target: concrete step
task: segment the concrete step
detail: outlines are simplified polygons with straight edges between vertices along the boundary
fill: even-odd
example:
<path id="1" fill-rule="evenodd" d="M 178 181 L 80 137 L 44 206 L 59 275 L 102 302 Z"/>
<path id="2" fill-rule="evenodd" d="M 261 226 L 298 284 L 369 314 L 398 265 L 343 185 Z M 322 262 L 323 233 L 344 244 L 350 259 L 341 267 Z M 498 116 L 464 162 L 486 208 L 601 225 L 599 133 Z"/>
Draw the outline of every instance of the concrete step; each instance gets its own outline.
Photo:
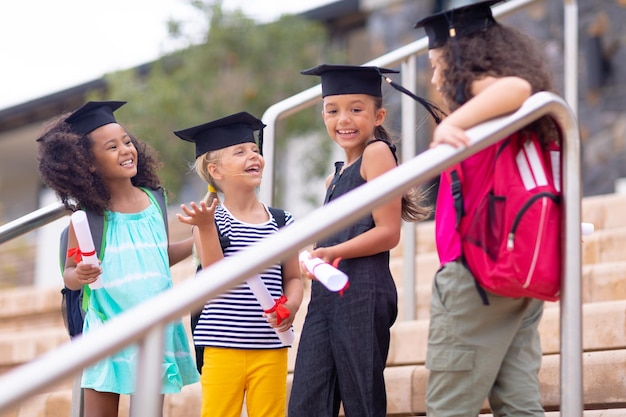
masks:
<path id="1" fill-rule="evenodd" d="M 582 267 L 589 266 L 607 264 L 626 261 L 626 226 L 602 230 L 595 231 L 592 235 L 584 237 L 582 248 Z M 436 251 L 433 247 L 430 251 L 417 251 L 414 259 L 415 263 L 416 279 L 418 283 L 430 282 L 439 267 L 439 260 Z M 401 250 L 394 249 L 390 262 L 390 268 L 398 287 L 403 286 L 403 268 L 404 262 Z"/>
<path id="2" fill-rule="evenodd" d="M 416 254 L 423 253 L 436 252 L 435 237 L 435 223 L 432 221 L 426 221 L 415 223 L 416 249 Z M 403 251 L 403 242 L 402 238 L 400 242 L 392 251 L 392 256 L 399 254 L 401 255 Z"/>
<path id="3" fill-rule="evenodd" d="M 0 411 L 0 417 L 62 417 L 70 416 L 71 410 L 72 389 L 66 388 L 37 395 L 10 411 L 4 412 Z M 201 403 L 201 388 L 200 383 L 196 383 L 183 388 L 181 392 L 177 394 L 170 394 L 165 396 L 164 409 L 163 417 L 196 417 L 200 415 Z M 126 395 L 122 395 L 120 398 L 119 416 L 129 416 L 130 397 Z"/>
<path id="4" fill-rule="evenodd" d="M 620 401 L 626 403 L 626 391 L 620 392 L 626 385 L 626 380 L 622 377 L 626 372 L 626 300 L 618 300 L 583 305 L 583 336 L 585 388 L 585 405 L 589 402 L 605 401 L 619 405 Z M 391 331 L 391 341 L 386 374 L 390 416 L 417 415 L 412 413 L 424 413 L 424 403 L 427 371 L 424 367 L 427 346 L 428 320 L 415 320 L 395 323 Z M 559 400 L 559 367 L 558 358 L 560 339 L 560 313 L 558 303 L 550 303 L 551 307 L 545 309 L 543 318 L 539 326 L 544 357 L 541 374 L 542 392 L 546 407 L 555 407 Z M 291 381 L 299 334 L 296 334 L 296 343 L 290 352 L 290 366 L 289 385 Z M 617 376 L 609 378 L 607 386 L 601 372 L 609 372 L 613 362 Z M 600 398 L 602 389 L 597 386 L 605 386 L 607 398 Z M 617 388 L 613 389 L 613 384 L 617 384 Z M 606 416 L 620 415 L 612 413 Z M 594 416 L 603 414 L 589 414 Z"/>
<path id="5" fill-rule="evenodd" d="M 597 232 L 608 230 L 621 229 L 626 228 L 626 216 L 622 215 L 626 204 L 626 194 L 608 194 L 598 196 L 586 197 L 582 200 L 581 221 L 586 222 L 593 223 L 594 227 Z M 416 242 L 416 253 L 419 254 L 423 253 L 436 252 L 435 237 L 435 226 L 434 221 L 425 221 L 415 224 Z M 392 251 L 392 255 L 401 255 L 403 248 L 402 240 L 397 247 Z M 593 240 L 590 236 L 585 238 L 585 242 Z"/>
<path id="6" fill-rule="evenodd" d="M 26 332 L 6 332 L 0 333 L 0 366 L 7 367 L 17 366 L 30 361 L 40 356 L 45 353 L 58 347 L 65 343 L 68 343 L 70 339 L 65 329 L 61 327 L 51 327 L 49 328 L 43 328 Z"/>
<path id="7" fill-rule="evenodd" d="M 626 300 L 626 255 L 623 260 L 587 265 L 582 266 L 582 299 L 584 304 L 607 301 L 620 300 Z M 415 319 L 427 319 L 430 313 L 429 306 L 432 289 L 432 280 L 436 270 L 427 278 L 425 268 L 433 268 L 434 260 L 430 259 L 427 254 L 419 254 L 416 263 L 422 262 L 422 269 L 417 275 L 417 284 L 415 290 Z M 394 276 L 398 292 L 399 320 L 404 320 L 404 287 L 401 276 L 401 263 L 395 264 L 392 258 L 392 271 L 400 276 Z M 558 303 L 546 302 L 546 308 L 550 308 Z M 393 269 L 393 265 L 399 265 L 398 269 Z"/>
<path id="8" fill-rule="evenodd" d="M 588 351 L 626 349 L 626 300 L 593 303 L 583 305 L 583 350 Z M 395 366 L 413 364 L 424 364 L 426 354 L 428 334 L 428 320 L 406 321 L 396 322 L 391 330 L 391 340 L 388 358 L 388 366 Z M 544 314 L 539 326 L 543 355 L 560 353 L 560 310 L 557 303 L 554 307 L 545 309 Z"/>
<path id="9" fill-rule="evenodd" d="M 29 286 L 10 289 L 5 289 L 0 291 L 0 333 L 14 331 L 20 331 L 30 329 L 38 329 L 44 327 L 64 326 L 61 314 L 61 303 L 62 297 L 60 291 L 61 287 L 57 288 L 41 288 Z"/>
<path id="10" fill-rule="evenodd" d="M 583 401 L 586 409 L 600 411 L 598 410 L 622 409 L 626 403 L 626 379 L 622 376 L 626 375 L 626 349 L 586 352 L 583 356 L 584 377 L 583 388 Z M 425 415 L 425 398 L 428 370 L 422 365 L 388 366 L 385 371 L 385 375 L 388 403 L 388 409 L 387 416 L 408 416 Z M 539 374 L 541 395 L 544 408 L 549 411 L 558 410 L 560 402 L 560 355 L 544 355 L 542 363 L 542 367 Z M 288 395 L 292 382 L 291 373 L 288 377 Z M 619 416 L 618 411 L 612 411 L 605 416 Z M 485 401 L 483 412 L 489 413 L 488 405 Z M 603 416 L 606 414 L 588 414 L 592 416 Z"/>
<path id="11" fill-rule="evenodd" d="M 39 395 L 34 397 L 26 404 L 20 405 L 17 409 L 4 413 L 0 413 L 0 417 L 30 417 L 34 416 L 49 417 L 70 416 L 71 398 L 71 390 L 66 389 Z M 182 393 L 165 396 L 164 417 L 196 417 L 200 414 L 201 388 L 199 383 L 182 388 Z M 604 409 L 584 410 L 583 417 L 626 417 L 626 409 L 622 408 L 608 409 L 604 406 Z M 120 403 L 120 416 L 128 414 L 129 398 L 122 395 Z M 415 413 L 394 413 L 393 409 L 387 416 L 397 416 L 420 415 Z M 561 417 L 561 413 L 557 411 L 546 412 L 546 417 Z M 492 414 L 480 414 L 480 417 L 492 417 Z"/>
<path id="12" fill-rule="evenodd" d="M 581 218 L 583 222 L 589 222 L 594 224 L 596 230 L 626 227 L 626 216 L 624 216 L 624 207 L 626 207 L 626 194 L 615 194 L 610 194 L 586 197 L 582 199 L 581 214 Z"/>
<path id="13" fill-rule="evenodd" d="M 583 265 L 596 264 L 607 262 L 614 262 L 626 260 L 626 245 L 623 243 L 626 242 L 626 226 L 621 226 L 608 229 L 602 229 L 595 231 L 592 235 L 583 237 L 584 242 L 582 248 L 582 261 Z"/>
<path id="14" fill-rule="evenodd" d="M 626 373 L 626 350 L 611 350 L 607 351 L 589 352 L 583 355 L 584 376 L 583 391 L 583 401 L 587 409 L 601 408 L 606 409 L 613 408 L 622 408 L 626 402 L 626 381 L 623 377 Z M 422 364 L 390 367 L 385 370 L 388 396 L 388 416 L 424 415 L 425 411 L 425 396 L 428 371 Z M 542 401 L 546 410 L 557 410 L 560 403 L 560 390 L 559 355 L 546 355 L 543 359 L 542 366 L 539 377 Z M 488 406 L 485 402 L 484 411 L 488 413 Z"/>
<path id="15" fill-rule="evenodd" d="M 626 409 L 623 408 L 619 409 L 615 409 L 593 410 L 583 410 L 583 417 L 626 417 Z M 562 417 L 560 411 L 557 411 L 544 413 L 546 417 Z M 493 417 L 493 414 L 480 414 L 480 417 Z"/>

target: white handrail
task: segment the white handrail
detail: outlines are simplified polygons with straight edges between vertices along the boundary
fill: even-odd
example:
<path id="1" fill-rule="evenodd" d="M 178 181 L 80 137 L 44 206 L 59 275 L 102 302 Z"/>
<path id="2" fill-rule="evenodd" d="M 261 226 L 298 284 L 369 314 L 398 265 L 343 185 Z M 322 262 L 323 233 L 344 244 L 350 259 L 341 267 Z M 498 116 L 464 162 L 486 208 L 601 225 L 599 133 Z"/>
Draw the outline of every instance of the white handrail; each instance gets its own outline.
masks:
<path id="1" fill-rule="evenodd" d="M 138 377 L 142 382 L 154 377 L 154 358 L 162 354 L 162 347 L 150 343 L 162 333 L 164 324 L 187 315 L 190 310 L 200 308 L 206 300 L 216 296 L 261 270 L 296 253 L 299 249 L 336 231 L 357 220 L 377 207 L 402 194 L 411 187 L 428 181 L 449 167 L 544 115 L 551 115 L 564 133 L 563 184 L 565 219 L 564 262 L 565 268 L 562 284 L 561 321 L 561 414 L 573 417 L 582 417 L 582 374 L 581 233 L 580 152 L 578 128 L 572 112 L 561 98 L 551 93 L 538 93 L 529 98 L 516 113 L 473 127 L 467 132 L 473 145 L 459 150 L 446 145 L 430 149 L 332 202 L 312 212 L 302 219 L 282 229 L 277 233 L 203 270 L 195 278 L 191 277 L 171 289 L 108 321 L 106 325 L 82 336 L 0 377 L 0 411 L 7 410 L 29 396 L 36 394 L 130 344 L 140 343 L 142 357 Z M 143 411 L 142 417 L 156 417 L 160 412 L 153 407 L 157 399 L 153 385 L 138 393 L 135 408 Z"/>

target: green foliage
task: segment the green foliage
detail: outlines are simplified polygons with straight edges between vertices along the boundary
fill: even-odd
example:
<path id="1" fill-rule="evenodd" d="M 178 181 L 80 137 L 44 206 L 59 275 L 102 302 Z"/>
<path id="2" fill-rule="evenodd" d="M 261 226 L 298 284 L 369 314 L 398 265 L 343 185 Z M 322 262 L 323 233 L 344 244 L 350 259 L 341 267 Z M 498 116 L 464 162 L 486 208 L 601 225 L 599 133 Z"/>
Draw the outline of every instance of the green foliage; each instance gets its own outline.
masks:
<path id="1" fill-rule="evenodd" d="M 131 132 L 158 150 L 163 166 L 160 175 L 165 186 L 176 196 L 193 161 L 194 146 L 177 138 L 172 131 L 202 123 L 241 111 L 247 111 L 259 117 L 272 105 L 317 84 L 320 80 L 300 75 L 300 70 L 316 65 L 322 61 L 322 56 L 328 56 L 328 44 L 324 27 L 297 16 L 284 16 L 277 21 L 260 25 L 238 13 L 224 14 L 218 5 L 210 6 L 196 1 L 194 6 L 210 20 L 205 41 L 168 55 L 138 70 L 121 71 L 108 76 L 108 98 L 126 100 L 130 103 L 118 112 L 120 119 Z M 292 138 L 298 134 L 322 126 L 319 109 L 308 109 L 290 116 L 285 122 L 280 122 L 277 127 L 277 150 L 283 149 L 288 137 Z M 167 24 L 173 37 L 181 37 L 182 23 L 172 21 Z"/>

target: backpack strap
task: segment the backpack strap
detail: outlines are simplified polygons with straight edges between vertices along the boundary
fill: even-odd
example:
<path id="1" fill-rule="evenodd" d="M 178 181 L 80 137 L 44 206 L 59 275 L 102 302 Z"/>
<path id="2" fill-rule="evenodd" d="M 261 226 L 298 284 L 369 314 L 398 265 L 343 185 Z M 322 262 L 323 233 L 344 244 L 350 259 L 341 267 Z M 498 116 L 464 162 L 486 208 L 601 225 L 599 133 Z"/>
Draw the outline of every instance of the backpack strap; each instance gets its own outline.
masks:
<path id="1" fill-rule="evenodd" d="M 268 209 L 270 213 L 275 220 L 279 229 L 286 225 L 286 215 L 284 210 L 277 208 L 272 207 L 268 207 Z"/>
<path id="2" fill-rule="evenodd" d="M 144 187 L 139 187 L 147 194 L 151 201 L 156 204 L 163 218 L 166 232 L 169 237 L 169 232 L 167 212 L 167 206 L 168 202 L 167 199 L 167 195 L 164 189 L 160 187 L 156 189 L 152 189 Z"/>
<path id="3" fill-rule="evenodd" d="M 95 247 L 97 248 L 98 258 L 101 262 L 104 256 L 106 244 L 106 235 L 108 228 L 108 220 L 106 210 L 102 216 L 94 211 L 83 208 L 87 216 L 89 227 Z M 151 189 L 140 187 L 148 196 L 152 202 L 156 204 L 163 218 L 166 232 L 169 236 L 167 216 L 167 196 L 163 188 Z M 61 274 L 64 272 L 67 255 L 69 225 L 62 232 L 60 238 L 59 255 Z M 88 307 L 91 290 L 88 285 L 84 285 L 82 289 L 76 291 L 83 291 L 81 307 L 83 311 L 87 311 Z"/>
<path id="4" fill-rule="evenodd" d="M 459 228 L 463 216 L 465 215 L 462 191 L 463 173 L 461 167 L 461 163 L 444 172 L 451 186 L 451 191 L 454 202 L 454 206 L 456 214 L 456 227 Z M 489 305 L 488 297 L 486 292 L 479 283 L 477 279 L 474 278 L 475 287 L 482 301 L 483 305 Z M 461 261 L 466 269 L 470 270 L 463 253 L 461 255 Z"/>
<path id="5" fill-rule="evenodd" d="M 286 216 L 285 211 L 281 209 L 268 206 L 268 210 L 273 218 L 274 218 L 277 224 L 278 228 L 282 228 L 286 223 Z M 216 222 L 216 227 L 221 248 L 223 253 L 227 247 L 230 246 L 230 242 L 229 238 L 221 233 L 219 227 Z"/>
<path id="6" fill-rule="evenodd" d="M 461 220 L 465 213 L 464 210 L 464 205 L 462 192 L 463 172 L 462 174 L 461 164 L 459 164 L 443 172 L 450 184 L 451 188 L 451 192 L 454 202 L 454 206 L 456 214 L 456 225 L 457 229 L 460 226 Z"/>

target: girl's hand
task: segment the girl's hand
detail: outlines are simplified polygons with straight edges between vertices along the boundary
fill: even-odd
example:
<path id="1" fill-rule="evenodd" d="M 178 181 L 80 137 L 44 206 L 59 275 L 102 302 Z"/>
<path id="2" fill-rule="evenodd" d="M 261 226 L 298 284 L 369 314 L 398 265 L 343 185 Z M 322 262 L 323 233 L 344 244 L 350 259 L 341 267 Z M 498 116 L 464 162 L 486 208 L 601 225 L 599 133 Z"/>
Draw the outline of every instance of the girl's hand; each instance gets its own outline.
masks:
<path id="1" fill-rule="evenodd" d="M 314 258 L 316 257 L 321 259 L 325 262 L 331 264 L 335 261 L 336 257 L 333 253 L 332 247 L 324 247 L 313 250 L 310 254 L 310 258 Z M 309 272 L 305 265 L 300 261 L 300 266 L 301 274 L 312 280 L 316 280 L 315 276 Z"/>
<path id="2" fill-rule="evenodd" d="M 77 280 L 81 285 L 90 284 L 96 281 L 98 277 L 102 274 L 102 268 L 99 266 L 88 264 L 81 261 L 76 265 L 75 270 Z"/>
<path id="3" fill-rule="evenodd" d="M 275 329 L 279 332 L 284 332 L 289 330 L 292 325 L 297 311 L 289 307 L 289 302 L 287 302 L 281 306 L 284 306 L 289 312 L 289 316 L 282 319 L 280 325 L 277 324 L 277 317 L 276 312 L 268 313 L 263 313 L 271 327 Z"/>
<path id="4" fill-rule="evenodd" d="M 332 264 L 335 260 L 337 257 L 332 247 L 321 247 L 323 248 L 318 248 L 310 252 L 311 259 L 316 257 L 319 258 L 328 263 Z"/>
<path id="5" fill-rule="evenodd" d="M 434 129 L 433 138 L 429 148 L 433 148 L 441 144 L 447 144 L 456 148 L 468 146 L 470 142 L 469 138 L 464 130 L 443 121 Z"/>
<path id="6" fill-rule="evenodd" d="M 181 205 L 181 209 L 185 215 L 177 213 L 178 220 L 183 223 L 200 227 L 213 226 L 214 224 L 214 214 L 217 203 L 217 199 L 214 199 L 210 206 L 207 206 L 203 200 L 199 205 L 194 202 L 191 202 L 188 207 L 184 204 Z"/>

